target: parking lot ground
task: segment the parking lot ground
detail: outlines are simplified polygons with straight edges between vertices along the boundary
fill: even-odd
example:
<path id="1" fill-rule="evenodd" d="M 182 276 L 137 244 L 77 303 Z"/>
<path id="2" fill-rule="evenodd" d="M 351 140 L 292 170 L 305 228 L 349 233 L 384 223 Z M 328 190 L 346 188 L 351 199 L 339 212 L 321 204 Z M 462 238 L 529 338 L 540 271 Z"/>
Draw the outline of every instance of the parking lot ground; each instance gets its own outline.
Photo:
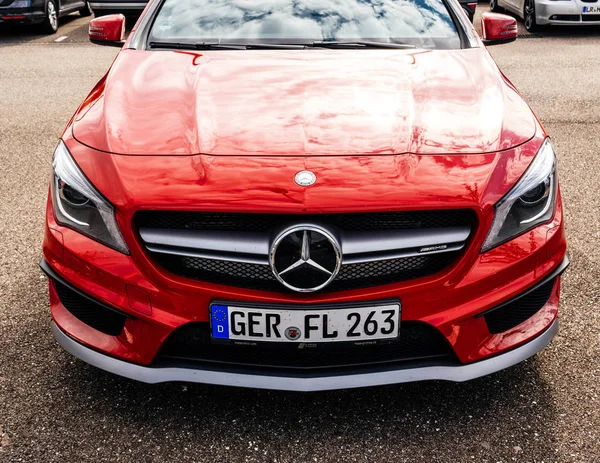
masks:
<path id="1" fill-rule="evenodd" d="M 558 151 L 560 179 L 565 202 L 571 266 L 564 278 L 560 333 L 548 348 L 531 360 L 506 371 L 464 384 L 435 382 L 313 394 L 301 394 L 179 384 L 150 386 L 115 377 L 76 360 L 56 346 L 49 330 L 47 282 L 38 268 L 43 228 L 43 216 L 52 151 L 69 117 L 110 64 L 118 50 L 86 43 L 87 21 L 73 15 L 55 36 L 40 36 L 30 31 L 0 31 L 0 240 L 0 462 L 143 461 L 267 461 L 288 462 L 389 461 L 460 462 L 600 462 L 600 285 L 600 197 L 598 183 L 600 175 L 600 92 L 596 91 L 600 65 L 598 31 L 548 32 L 541 36 L 490 49 L 498 64 L 528 100 L 551 135 Z M 67 35 L 62 43 L 52 40 Z"/>

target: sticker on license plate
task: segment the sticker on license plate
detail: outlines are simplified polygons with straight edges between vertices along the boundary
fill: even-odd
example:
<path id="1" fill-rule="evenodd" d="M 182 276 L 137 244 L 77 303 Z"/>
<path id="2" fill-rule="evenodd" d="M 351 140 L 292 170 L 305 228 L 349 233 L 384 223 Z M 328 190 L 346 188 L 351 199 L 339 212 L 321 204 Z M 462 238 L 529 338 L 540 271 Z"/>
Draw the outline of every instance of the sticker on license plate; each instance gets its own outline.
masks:
<path id="1" fill-rule="evenodd" d="M 319 308 L 303 310 L 277 309 L 243 307 L 236 305 L 224 305 L 212 304 L 210 312 L 212 338 L 220 340 L 266 342 L 308 342 L 313 343 L 336 342 L 354 342 L 372 340 L 392 339 L 398 337 L 400 320 L 400 304 L 395 302 L 384 305 L 366 306 L 350 308 Z"/>
<path id="2" fill-rule="evenodd" d="M 600 7 L 596 6 L 584 6 L 582 10 L 582 13 L 585 14 L 600 14 Z"/>

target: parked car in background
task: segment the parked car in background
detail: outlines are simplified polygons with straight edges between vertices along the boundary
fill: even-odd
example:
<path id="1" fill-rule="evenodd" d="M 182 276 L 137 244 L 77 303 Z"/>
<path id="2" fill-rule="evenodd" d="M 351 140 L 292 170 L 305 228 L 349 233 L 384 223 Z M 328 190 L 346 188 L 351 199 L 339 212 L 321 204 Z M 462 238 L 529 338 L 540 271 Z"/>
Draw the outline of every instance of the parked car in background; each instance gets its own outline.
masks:
<path id="1" fill-rule="evenodd" d="M 112 0 L 104 0 L 94 1 L 94 0 L 90 3 L 95 15 L 98 16 L 116 13 L 121 13 L 125 15 L 139 15 L 147 5 L 148 0 L 130 0 L 126 1 Z"/>
<path id="2" fill-rule="evenodd" d="M 505 10 L 509 11 L 517 15 L 524 20 L 524 25 L 528 31 L 534 32 L 544 26 L 549 25 L 563 25 L 568 26 L 579 25 L 583 26 L 596 25 L 600 25 L 600 3 L 596 0 L 568 0 L 564 1 L 554 0 L 490 0 L 490 10 L 494 12 L 501 12 Z"/>
<path id="3" fill-rule="evenodd" d="M 473 22 L 476 9 L 477 5 L 477 1 L 469 0 L 460 0 L 460 2 L 461 6 L 469 18 L 471 22 Z"/>
<path id="4" fill-rule="evenodd" d="M 92 13 L 88 0 L 0 0 L 0 24 L 4 23 L 33 24 L 39 24 L 42 31 L 51 34 L 57 32 L 59 25 L 59 18 L 68 14 L 78 11 L 83 16 L 90 16 Z"/>

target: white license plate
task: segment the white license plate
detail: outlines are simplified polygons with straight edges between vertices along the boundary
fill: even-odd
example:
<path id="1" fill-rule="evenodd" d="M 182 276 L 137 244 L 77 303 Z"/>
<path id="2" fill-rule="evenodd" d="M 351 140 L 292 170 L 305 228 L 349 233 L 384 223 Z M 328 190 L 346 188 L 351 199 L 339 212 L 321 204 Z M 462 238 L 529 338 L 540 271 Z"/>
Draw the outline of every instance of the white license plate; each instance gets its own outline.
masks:
<path id="1" fill-rule="evenodd" d="M 582 14 L 600 14 L 600 7 L 596 6 L 584 6 L 582 10 Z"/>
<path id="2" fill-rule="evenodd" d="M 240 305 L 230 305 L 212 304 L 210 313 L 212 338 L 220 340 L 266 342 L 293 342 L 314 343 L 337 342 L 359 342 L 397 338 L 399 333 L 400 313 L 400 305 L 397 301 L 386 304 L 348 308 L 312 308 L 304 310 L 296 309 L 277 309 L 244 307 Z"/>

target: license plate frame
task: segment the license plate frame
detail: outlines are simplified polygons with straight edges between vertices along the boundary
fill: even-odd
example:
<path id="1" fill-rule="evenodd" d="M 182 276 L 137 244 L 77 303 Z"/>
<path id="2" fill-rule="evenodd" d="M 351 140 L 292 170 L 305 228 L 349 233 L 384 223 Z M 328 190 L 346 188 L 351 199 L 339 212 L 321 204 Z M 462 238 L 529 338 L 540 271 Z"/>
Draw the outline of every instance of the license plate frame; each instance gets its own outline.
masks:
<path id="1" fill-rule="evenodd" d="M 284 304 L 256 303 L 241 301 L 235 301 L 213 300 L 209 305 L 209 330 L 211 343 L 246 346 L 266 346 L 288 348 L 314 348 L 350 345 L 370 345 L 395 343 L 399 340 L 402 321 L 402 305 L 399 298 L 350 303 L 310 304 L 305 305 L 293 304 Z M 397 312 L 395 331 L 395 336 L 373 339 L 369 338 L 334 340 L 312 340 L 300 339 L 296 340 L 282 339 L 265 341 L 259 338 L 253 339 L 225 338 L 213 336 L 214 332 L 213 316 L 222 306 L 251 310 L 297 312 L 304 315 L 317 312 L 323 314 L 333 311 L 361 311 L 361 315 L 369 309 L 382 309 L 392 306 L 396 306 Z"/>

